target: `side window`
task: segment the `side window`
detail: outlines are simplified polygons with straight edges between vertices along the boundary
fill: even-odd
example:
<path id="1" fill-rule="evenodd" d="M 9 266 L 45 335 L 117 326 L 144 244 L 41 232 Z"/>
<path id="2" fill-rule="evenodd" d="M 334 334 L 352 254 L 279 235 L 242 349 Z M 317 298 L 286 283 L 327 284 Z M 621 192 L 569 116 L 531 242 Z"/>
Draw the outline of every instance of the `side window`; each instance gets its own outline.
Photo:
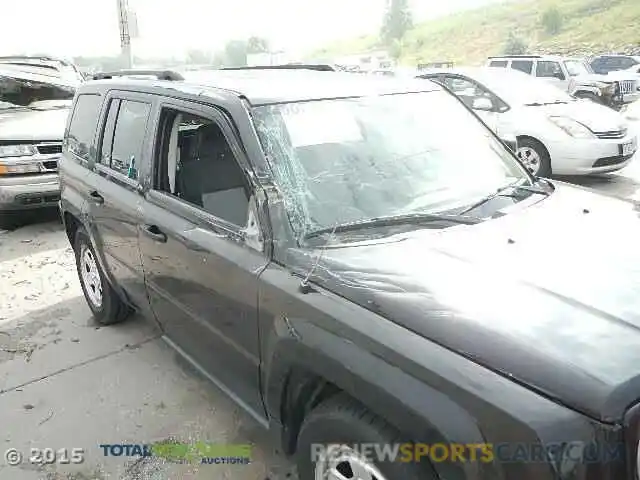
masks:
<path id="1" fill-rule="evenodd" d="M 553 78 L 561 80 L 565 80 L 566 78 L 559 63 L 554 61 L 538 61 L 536 69 L 536 76 L 543 78 Z"/>
<path id="2" fill-rule="evenodd" d="M 157 160 L 156 189 L 177 197 L 205 211 L 218 218 L 240 227 L 245 227 L 247 223 L 249 204 L 245 176 L 220 126 L 214 120 L 165 107 L 161 117 L 161 132 L 159 156 Z"/>
<path id="3" fill-rule="evenodd" d="M 116 171 L 133 179 L 137 179 L 138 163 L 141 158 L 144 139 L 151 106 L 147 103 L 129 100 L 111 101 L 105 128 L 105 136 L 102 143 L 101 162 Z M 110 120 L 115 122 L 115 127 L 110 130 L 109 125 Z"/>
<path id="4" fill-rule="evenodd" d="M 444 77 L 438 82 L 443 84 L 448 88 L 470 108 L 477 110 L 494 110 L 500 107 L 500 101 L 492 93 L 482 86 L 466 78 L 454 77 Z"/>
<path id="5" fill-rule="evenodd" d="M 495 67 L 506 68 L 508 63 L 506 60 L 494 60 L 490 62 L 489 66 L 491 67 Z"/>
<path id="6" fill-rule="evenodd" d="M 621 57 L 620 60 L 620 68 L 623 69 L 627 69 L 633 67 L 637 63 L 634 59 L 627 57 Z"/>
<path id="7" fill-rule="evenodd" d="M 73 112 L 66 143 L 69 152 L 85 160 L 89 160 L 90 150 L 92 148 L 99 114 L 102 103 L 102 96 L 95 94 L 80 94 L 76 102 L 75 107 Z"/>
<path id="8" fill-rule="evenodd" d="M 511 64 L 511 68 L 517 70 L 521 71 L 525 73 L 530 74 L 532 73 L 533 63 L 533 61 L 529 60 L 513 60 Z"/>

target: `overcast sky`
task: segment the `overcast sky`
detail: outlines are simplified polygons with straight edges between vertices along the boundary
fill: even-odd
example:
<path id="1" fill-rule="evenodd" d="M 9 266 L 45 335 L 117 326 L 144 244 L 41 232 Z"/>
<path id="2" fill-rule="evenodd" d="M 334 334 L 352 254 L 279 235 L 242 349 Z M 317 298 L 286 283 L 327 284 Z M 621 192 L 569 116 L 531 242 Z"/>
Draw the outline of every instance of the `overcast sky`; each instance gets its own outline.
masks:
<path id="1" fill-rule="evenodd" d="M 133 41 L 134 54 L 145 56 L 164 56 L 179 55 L 191 48 L 218 50 L 230 39 L 241 39 L 253 35 L 267 37 L 274 46 L 289 50 L 303 51 L 315 48 L 333 40 L 374 32 L 378 29 L 384 10 L 385 0 L 129 0 L 129 6 L 137 12 L 140 38 Z M 27 53 L 45 53 L 61 56 L 96 55 L 110 55 L 119 53 L 119 34 L 117 16 L 117 0 L 0 0 L 4 3 L 0 17 L 0 54 Z M 411 0 L 416 20 L 442 15 L 453 11 L 475 7 L 500 0 L 448 0 L 441 2 L 430 0 Z"/>

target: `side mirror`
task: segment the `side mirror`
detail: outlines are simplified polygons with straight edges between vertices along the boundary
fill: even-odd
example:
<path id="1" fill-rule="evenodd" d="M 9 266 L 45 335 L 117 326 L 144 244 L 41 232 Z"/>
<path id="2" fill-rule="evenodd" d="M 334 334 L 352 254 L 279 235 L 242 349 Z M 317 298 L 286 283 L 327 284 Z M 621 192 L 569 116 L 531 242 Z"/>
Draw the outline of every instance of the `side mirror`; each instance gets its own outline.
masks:
<path id="1" fill-rule="evenodd" d="M 494 110 L 494 106 L 492 101 L 489 98 L 483 97 L 479 98 L 475 98 L 473 102 L 472 107 L 474 110 L 485 111 L 490 111 Z"/>
<path id="2" fill-rule="evenodd" d="M 557 79 L 565 81 L 565 77 L 563 73 L 561 72 L 555 72 L 553 76 Z"/>

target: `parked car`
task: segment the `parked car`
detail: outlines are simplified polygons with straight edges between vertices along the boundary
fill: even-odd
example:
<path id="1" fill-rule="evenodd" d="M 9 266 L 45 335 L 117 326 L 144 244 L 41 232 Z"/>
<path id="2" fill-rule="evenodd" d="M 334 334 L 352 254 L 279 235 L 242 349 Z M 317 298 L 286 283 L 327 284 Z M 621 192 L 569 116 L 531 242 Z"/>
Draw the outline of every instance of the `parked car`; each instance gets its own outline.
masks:
<path id="1" fill-rule="evenodd" d="M 507 68 L 520 71 L 551 83 L 577 98 L 584 98 L 618 109 L 623 105 L 634 101 L 640 98 L 640 84 L 636 76 L 623 72 L 618 72 L 614 75 L 601 75 L 594 73 L 588 63 L 582 59 L 556 56 L 524 55 L 520 56 L 512 56 L 490 57 L 486 66 L 498 68 Z"/>
<path id="2" fill-rule="evenodd" d="M 637 136 L 635 132 L 630 132 L 623 117 L 617 112 L 589 101 L 574 99 L 556 87 L 540 82 L 521 72 L 491 68 L 468 68 L 464 69 L 448 69 L 419 76 L 441 83 L 462 99 L 467 106 L 472 109 L 500 136 L 507 134 L 515 135 L 518 141 L 517 152 L 518 157 L 534 175 L 549 176 L 553 174 L 578 175 L 616 171 L 627 165 L 637 149 Z"/>
<path id="3" fill-rule="evenodd" d="M 625 70 L 635 66 L 640 66 L 640 56 L 615 54 L 610 55 L 602 55 L 591 58 L 590 64 L 594 72 L 600 74 L 607 74 L 611 72 Z"/>
<path id="4" fill-rule="evenodd" d="M 58 78 L 17 70 L 0 65 L 0 228 L 11 228 L 24 210 L 46 207 L 57 207 L 59 199 L 58 162 L 62 149 L 62 140 L 68 112 L 71 105 L 77 83 Z"/>
<path id="5" fill-rule="evenodd" d="M 70 61 L 56 57 L 44 56 L 0 56 L 0 67 L 5 68 L 16 68 L 25 71 L 46 76 L 54 76 L 65 80 L 65 81 L 78 83 L 85 80 L 85 76 L 75 64 Z"/>
<path id="6" fill-rule="evenodd" d="M 159 322 L 167 342 L 272 432 L 285 452 L 294 456 L 301 480 L 364 478 L 410 480 L 461 479 L 556 480 L 560 466 L 563 478 L 616 480 L 637 469 L 639 376 L 637 268 L 640 224 L 635 204 L 562 183 L 533 177 L 486 126 L 450 92 L 430 81 L 409 81 L 327 72 L 258 69 L 158 75 L 166 80 L 116 78 L 87 82 L 79 87 L 66 129 L 61 174 L 61 214 L 75 252 L 81 285 L 96 320 L 104 325 L 122 321 L 134 310 Z M 415 445 L 504 444 L 537 446 L 591 444 L 630 452 L 607 460 L 561 461 L 540 454 L 529 462 L 495 458 L 490 462 L 452 461 L 371 457 L 371 446 L 393 449 L 400 441 L 410 453 Z M 339 457 L 317 446 L 340 445 Z M 584 273 L 585 257 L 597 274 Z"/>

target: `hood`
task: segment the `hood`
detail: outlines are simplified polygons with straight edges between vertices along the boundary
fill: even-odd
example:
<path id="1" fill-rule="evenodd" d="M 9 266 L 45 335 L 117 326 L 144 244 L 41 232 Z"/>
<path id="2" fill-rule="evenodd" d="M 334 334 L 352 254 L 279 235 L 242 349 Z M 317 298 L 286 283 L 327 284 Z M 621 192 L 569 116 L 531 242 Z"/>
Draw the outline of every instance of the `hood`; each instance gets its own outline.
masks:
<path id="1" fill-rule="evenodd" d="M 550 197 L 501 217 L 477 225 L 452 227 L 440 230 L 425 229 L 390 237 L 383 241 L 325 249 L 313 280 L 342 296 L 424 337 L 565 405 L 605 422 L 619 421 L 627 407 L 640 399 L 640 210 L 632 203 L 596 194 L 578 187 L 555 182 L 556 190 Z"/>
<path id="2" fill-rule="evenodd" d="M 617 79 L 611 77 L 607 75 L 592 73 L 594 74 L 585 74 L 572 77 L 572 79 L 575 83 L 579 85 L 583 84 L 587 85 L 591 85 L 596 82 L 611 83 Z"/>
<path id="3" fill-rule="evenodd" d="M 627 123 L 621 114 L 609 108 L 589 100 L 579 100 L 563 104 L 558 104 L 546 105 L 539 107 L 528 107 L 540 109 L 540 111 L 548 116 L 562 116 L 567 117 L 579 122 L 587 127 L 594 132 L 602 132 L 619 131 L 625 128 Z"/>
<path id="4" fill-rule="evenodd" d="M 0 141 L 7 140 L 11 141 L 22 140 L 32 142 L 57 140 L 62 141 L 66 124 L 69 108 L 59 108 L 61 109 L 36 111 L 34 110 L 0 110 Z"/>

